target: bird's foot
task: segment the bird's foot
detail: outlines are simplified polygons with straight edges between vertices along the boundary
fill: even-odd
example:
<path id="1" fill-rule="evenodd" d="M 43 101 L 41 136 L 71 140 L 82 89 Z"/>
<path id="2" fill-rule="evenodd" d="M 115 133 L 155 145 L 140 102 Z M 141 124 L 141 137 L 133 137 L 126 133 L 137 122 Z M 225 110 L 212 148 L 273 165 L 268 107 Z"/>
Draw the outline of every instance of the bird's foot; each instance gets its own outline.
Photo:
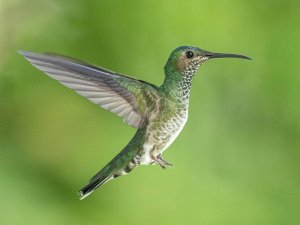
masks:
<path id="1" fill-rule="evenodd" d="M 166 169 L 167 166 L 173 167 L 173 165 L 165 160 L 166 159 L 163 159 L 161 154 L 160 154 L 156 156 L 155 162 L 159 164 L 163 169 Z"/>

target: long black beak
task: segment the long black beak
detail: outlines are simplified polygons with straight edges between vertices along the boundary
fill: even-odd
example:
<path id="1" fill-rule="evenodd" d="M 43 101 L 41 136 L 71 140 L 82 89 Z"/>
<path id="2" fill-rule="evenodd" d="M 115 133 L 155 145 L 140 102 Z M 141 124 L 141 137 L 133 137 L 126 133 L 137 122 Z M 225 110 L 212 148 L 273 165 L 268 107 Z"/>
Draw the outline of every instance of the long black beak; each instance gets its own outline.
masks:
<path id="1" fill-rule="evenodd" d="M 207 52 L 205 52 L 205 56 L 209 57 L 209 59 L 218 58 L 240 58 L 245 59 L 252 60 L 252 59 L 246 56 L 237 54 L 220 53 Z"/>

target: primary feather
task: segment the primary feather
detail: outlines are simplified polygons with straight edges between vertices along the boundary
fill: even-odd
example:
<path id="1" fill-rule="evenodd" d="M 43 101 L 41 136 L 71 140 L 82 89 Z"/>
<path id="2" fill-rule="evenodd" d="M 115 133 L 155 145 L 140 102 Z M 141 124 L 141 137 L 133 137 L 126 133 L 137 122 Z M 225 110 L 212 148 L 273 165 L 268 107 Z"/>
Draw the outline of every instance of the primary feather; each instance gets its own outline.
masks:
<path id="1" fill-rule="evenodd" d="M 147 86 L 151 87 L 154 86 L 145 82 L 138 80 L 87 64 L 83 62 L 58 55 L 50 54 L 41 54 L 23 51 L 19 51 L 32 65 L 41 70 L 51 77 L 57 80 L 64 85 L 74 90 L 94 103 L 116 114 L 121 117 L 130 125 L 136 128 L 142 127 L 147 111 L 146 101 L 143 101 L 143 87 Z"/>

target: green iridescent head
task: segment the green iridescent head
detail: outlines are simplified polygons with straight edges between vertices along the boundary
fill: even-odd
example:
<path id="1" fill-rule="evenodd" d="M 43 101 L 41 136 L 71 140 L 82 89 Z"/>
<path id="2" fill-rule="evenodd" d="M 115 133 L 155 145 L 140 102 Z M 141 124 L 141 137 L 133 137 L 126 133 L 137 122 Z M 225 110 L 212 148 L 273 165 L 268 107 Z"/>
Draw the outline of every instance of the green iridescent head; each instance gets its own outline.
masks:
<path id="1" fill-rule="evenodd" d="M 197 71 L 200 65 L 206 61 L 210 59 L 217 58 L 235 58 L 250 59 L 250 58 L 242 55 L 223 53 L 215 53 L 204 50 L 196 47 L 188 46 L 182 46 L 177 48 L 171 53 L 171 54 L 165 66 L 165 69 L 166 75 L 176 72 L 178 73 L 178 72 L 183 75 L 194 75 Z"/>

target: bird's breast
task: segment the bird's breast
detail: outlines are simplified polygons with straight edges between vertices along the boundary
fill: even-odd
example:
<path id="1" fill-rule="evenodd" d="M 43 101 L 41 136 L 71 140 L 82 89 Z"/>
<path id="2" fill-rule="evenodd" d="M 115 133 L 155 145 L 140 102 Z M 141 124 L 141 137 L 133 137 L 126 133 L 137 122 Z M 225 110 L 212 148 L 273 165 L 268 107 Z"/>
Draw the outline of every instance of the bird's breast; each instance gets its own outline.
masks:
<path id="1" fill-rule="evenodd" d="M 162 113 L 154 118 L 150 118 L 147 128 L 145 137 L 145 141 L 143 145 L 143 152 L 140 164 L 149 164 L 153 162 L 153 158 L 160 154 L 168 148 L 173 142 L 177 137 L 182 130 L 188 118 L 188 108 L 184 109 L 179 109 L 174 113 Z"/>

